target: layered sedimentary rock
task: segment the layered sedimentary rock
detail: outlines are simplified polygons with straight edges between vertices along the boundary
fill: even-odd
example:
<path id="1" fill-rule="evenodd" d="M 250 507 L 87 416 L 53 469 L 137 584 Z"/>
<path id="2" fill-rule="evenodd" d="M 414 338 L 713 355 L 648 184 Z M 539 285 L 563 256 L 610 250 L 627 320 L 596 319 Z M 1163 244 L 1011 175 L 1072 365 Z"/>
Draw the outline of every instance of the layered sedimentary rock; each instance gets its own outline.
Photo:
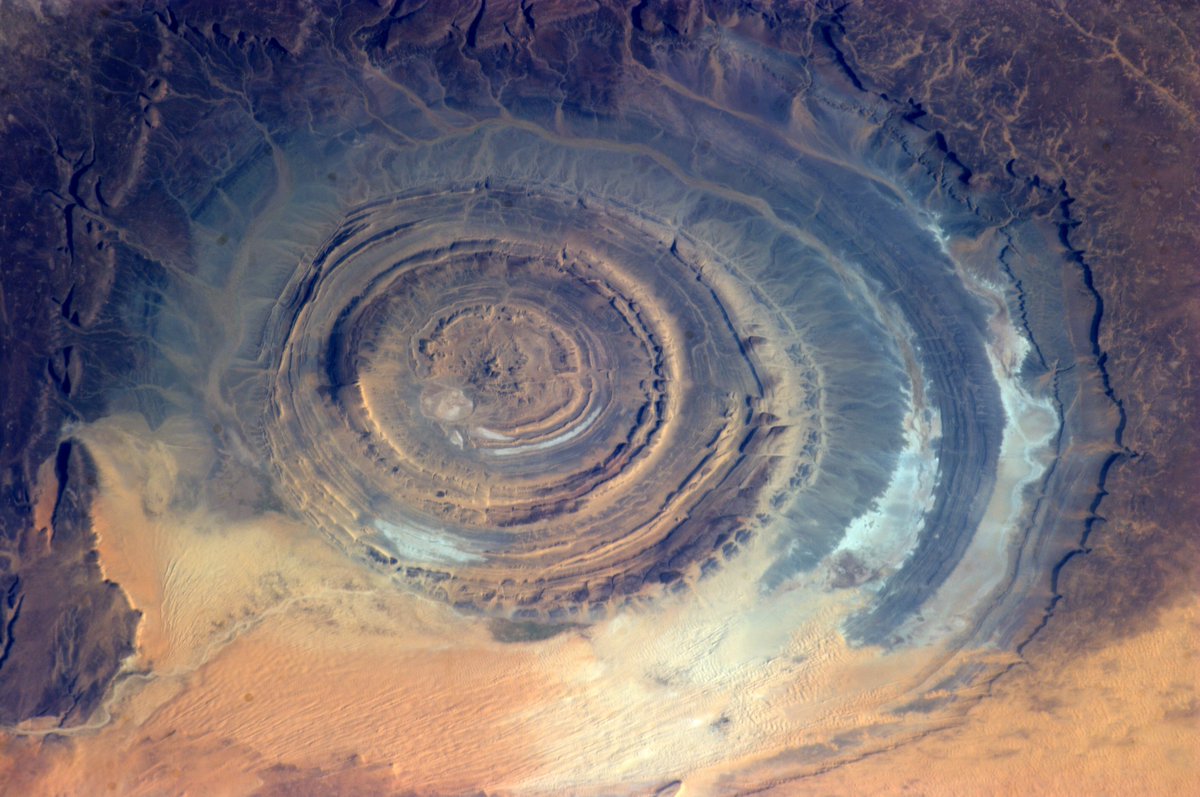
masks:
<path id="1" fill-rule="evenodd" d="M 269 376 L 272 413 L 262 424 L 285 491 L 319 526 L 379 560 L 396 566 L 403 579 L 458 606 L 523 619 L 559 619 L 604 614 L 610 600 L 694 578 L 750 537 L 754 514 L 768 509 L 771 451 L 781 460 L 801 429 L 808 392 L 800 370 L 773 379 L 763 360 L 787 356 L 735 327 L 733 306 L 753 307 L 745 289 L 717 272 L 707 277 L 698 251 L 648 219 L 573 195 L 489 186 L 391 198 L 352 210 L 326 246 L 292 276 L 267 337 L 263 356 L 280 355 Z M 799 461 L 781 469 L 795 488 Z"/>
<path id="2" fill-rule="evenodd" d="M 119 147 L 59 145 L 68 261 L 94 270 L 91 288 L 57 298 L 44 365 L 55 399 L 21 435 L 35 467 L 61 443 L 53 524 L 61 553 L 10 558 L 0 690 L 11 726 L 37 736 L 45 723 L 106 725 L 138 774 L 168 752 L 192 763 L 197 784 L 208 761 L 263 778 L 262 758 L 323 770 L 336 765 L 382 788 L 456 792 L 493 786 L 518 793 L 737 792 L 826 770 L 959 721 L 971 699 L 1011 668 L 1054 611 L 1061 565 L 1090 527 L 1125 424 L 1098 334 L 1104 303 L 1072 240 L 1071 195 L 1009 164 L 975 164 L 955 150 L 921 107 L 865 83 L 839 11 L 639 4 L 634 8 L 503 5 L 121 11 L 100 24 L 88 73 L 138 108 L 131 138 Z M 52 636 L 27 626 L 35 581 L 70 569 L 83 587 L 60 600 L 39 586 L 43 616 L 65 618 Z M 467 730 L 480 719 L 503 732 L 504 751 Z M 54 651 L 66 651 L 53 682 L 31 672 Z M 273 684 L 259 682 L 263 661 L 279 668 Z M 13 527 L 36 514 L 27 495 Z"/>

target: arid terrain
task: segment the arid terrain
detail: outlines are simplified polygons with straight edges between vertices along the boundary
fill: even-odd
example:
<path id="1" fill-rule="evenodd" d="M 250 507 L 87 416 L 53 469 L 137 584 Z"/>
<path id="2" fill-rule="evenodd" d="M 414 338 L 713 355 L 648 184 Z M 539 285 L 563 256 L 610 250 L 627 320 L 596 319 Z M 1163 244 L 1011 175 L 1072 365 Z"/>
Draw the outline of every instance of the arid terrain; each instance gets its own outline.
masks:
<path id="1" fill-rule="evenodd" d="M 1197 489 L 1200 316 L 1200 11 L 1188 4 L 893 2 L 444 2 L 46 3 L 0 7 L 0 413 L 0 794 L 522 795 L 1183 794 L 1200 778 L 1200 494 Z"/>

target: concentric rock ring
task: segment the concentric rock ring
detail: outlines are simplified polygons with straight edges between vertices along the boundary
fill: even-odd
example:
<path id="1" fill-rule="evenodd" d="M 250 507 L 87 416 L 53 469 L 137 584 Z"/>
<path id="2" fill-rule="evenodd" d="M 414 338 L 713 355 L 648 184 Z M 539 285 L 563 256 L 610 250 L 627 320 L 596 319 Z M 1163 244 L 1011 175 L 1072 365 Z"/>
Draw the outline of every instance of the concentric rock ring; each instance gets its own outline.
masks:
<path id="1" fill-rule="evenodd" d="M 275 413 L 266 428 L 283 487 L 301 508 L 340 541 L 360 544 L 426 592 L 459 605 L 506 616 L 552 618 L 603 612 L 617 597 L 648 594 L 696 576 L 747 538 L 769 482 L 771 440 L 787 434 L 773 410 L 772 380 L 764 377 L 760 339 L 749 339 L 736 328 L 737 289 L 713 284 L 664 229 L 621 209 L 592 210 L 576 199 L 492 188 L 390 198 L 356 209 L 292 285 L 279 323 L 283 352 L 270 390 Z"/>

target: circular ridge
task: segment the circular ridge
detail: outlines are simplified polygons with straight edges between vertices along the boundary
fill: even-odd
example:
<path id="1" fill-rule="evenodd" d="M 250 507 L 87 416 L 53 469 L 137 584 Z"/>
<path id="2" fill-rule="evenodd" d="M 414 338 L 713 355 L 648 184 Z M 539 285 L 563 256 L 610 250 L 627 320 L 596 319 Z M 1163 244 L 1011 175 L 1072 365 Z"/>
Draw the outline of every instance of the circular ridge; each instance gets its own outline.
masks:
<path id="1" fill-rule="evenodd" d="M 622 208 L 593 209 L 574 197 L 487 188 L 379 200 L 352 211 L 318 255 L 294 279 L 276 326 L 283 346 L 271 386 L 267 432 L 283 488 L 294 503 L 343 544 L 359 546 L 410 584 L 457 606 L 508 617 L 557 619 L 606 613 L 613 604 L 679 588 L 713 569 L 750 537 L 770 483 L 772 452 L 792 430 L 782 423 L 762 356 L 767 339 L 739 331 L 729 286 L 717 287 L 669 230 Z M 565 213 L 568 235 L 547 241 L 542 230 L 562 227 Z"/>

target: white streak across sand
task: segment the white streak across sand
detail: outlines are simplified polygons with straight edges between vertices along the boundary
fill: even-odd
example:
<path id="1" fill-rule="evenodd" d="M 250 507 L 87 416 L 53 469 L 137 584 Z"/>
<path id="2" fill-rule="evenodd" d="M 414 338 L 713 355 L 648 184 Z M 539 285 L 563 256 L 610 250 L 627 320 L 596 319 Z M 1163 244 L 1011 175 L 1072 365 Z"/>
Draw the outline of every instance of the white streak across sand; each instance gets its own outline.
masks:
<path id="1" fill-rule="evenodd" d="M 434 564 L 466 563 L 483 561 L 483 557 L 461 549 L 453 544 L 451 536 L 441 534 L 435 529 L 420 527 L 411 523 L 401 525 L 377 518 L 372 525 L 393 543 L 399 556 L 403 557 L 405 561 Z"/>
<path id="2" fill-rule="evenodd" d="M 1055 440 L 1059 430 L 1059 417 L 1050 396 L 1034 396 L 1025 386 L 1020 374 L 1033 346 L 1018 329 L 1010 311 L 1006 293 L 1011 288 L 985 276 L 982 263 L 998 261 L 998 253 L 977 241 L 958 240 L 945 232 L 933 217 L 927 227 L 945 255 L 953 262 L 964 284 L 992 308 L 985 350 L 1005 413 L 1005 425 L 997 466 L 996 483 L 983 516 L 959 565 L 923 608 L 921 616 L 905 624 L 897 631 L 918 645 L 967 633 L 983 621 L 978 609 L 996 597 L 1010 577 L 1032 509 L 1031 486 L 1043 478 L 1055 455 Z"/>
<path id="3" fill-rule="evenodd" d="M 482 439 L 493 441 L 508 441 L 513 438 L 509 436 L 483 427 L 475 427 L 470 430 L 472 435 Z"/>
<path id="4" fill-rule="evenodd" d="M 924 516 L 932 504 L 938 477 L 938 460 L 935 447 L 940 435 L 940 415 L 934 407 L 913 406 L 910 402 L 910 410 L 904 421 L 905 446 L 900 454 L 888 488 L 871 510 L 860 515 L 849 524 L 841 542 L 830 557 L 835 560 L 843 553 L 852 553 L 865 569 L 882 578 L 889 574 L 881 569 L 899 567 L 918 544 L 924 524 Z"/>
<path id="5" fill-rule="evenodd" d="M 578 426 L 563 434 L 534 444 L 504 448 L 490 449 L 487 453 L 502 457 L 548 449 L 564 444 L 584 433 L 594 422 L 602 411 L 602 407 L 597 407 Z"/>

